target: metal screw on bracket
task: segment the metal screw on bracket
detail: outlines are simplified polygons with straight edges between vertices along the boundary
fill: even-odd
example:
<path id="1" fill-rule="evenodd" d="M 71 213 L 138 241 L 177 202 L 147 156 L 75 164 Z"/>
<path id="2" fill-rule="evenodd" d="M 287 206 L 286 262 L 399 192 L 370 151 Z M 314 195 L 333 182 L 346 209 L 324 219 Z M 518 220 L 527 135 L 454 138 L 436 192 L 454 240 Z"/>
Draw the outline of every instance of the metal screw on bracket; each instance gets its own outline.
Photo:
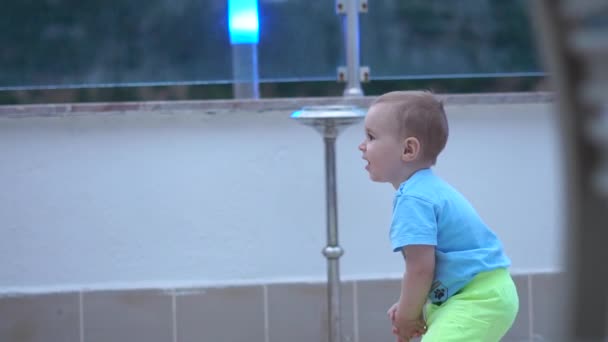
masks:
<path id="1" fill-rule="evenodd" d="M 367 13 L 368 11 L 368 1 L 366 0 L 360 0 L 360 6 L 359 11 L 363 13 Z"/>
<path id="2" fill-rule="evenodd" d="M 347 71 L 345 67 L 338 67 L 337 72 L 337 78 L 339 82 L 346 82 L 347 80 Z"/>
<path id="3" fill-rule="evenodd" d="M 364 83 L 365 83 L 369 82 L 370 78 L 370 68 L 366 66 L 364 66 L 360 68 L 360 81 Z"/>
<path id="4" fill-rule="evenodd" d="M 339 14 L 345 14 L 346 12 L 346 7 L 344 1 L 346 0 L 337 0 L 336 3 L 336 13 Z"/>

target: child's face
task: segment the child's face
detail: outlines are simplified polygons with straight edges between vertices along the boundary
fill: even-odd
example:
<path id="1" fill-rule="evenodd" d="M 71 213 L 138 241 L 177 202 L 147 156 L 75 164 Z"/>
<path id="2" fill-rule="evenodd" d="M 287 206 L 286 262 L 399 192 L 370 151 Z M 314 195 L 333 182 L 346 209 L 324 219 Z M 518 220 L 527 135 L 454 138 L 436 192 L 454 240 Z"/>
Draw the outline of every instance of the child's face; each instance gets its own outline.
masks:
<path id="1" fill-rule="evenodd" d="M 368 162 L 365 168 L 369 173 L 371 180 L 379 182 L 389 182 L 393 184 L 400 182 L 400 178 L 404 164 L 402 159 L 403 151 L 403 145 L 399 137 L 399 131 L 396 118 L 392 114 L 387 112 L 384 104 L 378 104 L 371 107 L 368 112 L 365 119 L 365 128 L 366 138 L 359 146 L 359 150 L 363 153 L 362 158 Z"/>

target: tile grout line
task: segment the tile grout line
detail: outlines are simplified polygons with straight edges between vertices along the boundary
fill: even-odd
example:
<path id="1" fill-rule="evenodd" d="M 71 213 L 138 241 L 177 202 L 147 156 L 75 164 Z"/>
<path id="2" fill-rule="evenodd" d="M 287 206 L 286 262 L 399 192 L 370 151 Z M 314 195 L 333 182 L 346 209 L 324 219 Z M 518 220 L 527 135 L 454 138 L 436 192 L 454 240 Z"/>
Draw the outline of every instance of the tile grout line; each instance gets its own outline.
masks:
<path id="1" fill-rule="evenodd" d="M 527 277 L 528 279 L 528 302 L 529 324 L 529 341 L 532 342 L 534 341 L 534 317 L 533 300 L 532 295 L 533 297 L 532 284 L 532 277 L 529 273 Z"/>
<path id="2" fill-rule="evenodd" d="M 268 288 L 266 284 L 264 284 L 263 287 L 263 299 L 264 321 L 264 338 L 265 342 L 269 342 L 269 319 L 268 306 L 269 308 L 268 301 Z"/>
<path id="3" fill-rule="evenodd" d="M 173 338 L 173 342 L 177 342 L 177 310 L 176 299 L 176 295 L 175 291 L 171 291 L 172 301 L 172 322 Z"/>
<path id="4" fill-rule="evenodd" d="M 80 342 L 84 342 L 84 322 L 83 303 L 83 292 L 79 290 L 79 334 Z"/>
<path id="5" fill-rule="evenodd" d="M 353 280 L 353 298 L 352 296 L 353 304 L 353 342 L 357 342 L 359 341 L 358 330 L 358 312 L 357 291 L 357 282 Z"/>

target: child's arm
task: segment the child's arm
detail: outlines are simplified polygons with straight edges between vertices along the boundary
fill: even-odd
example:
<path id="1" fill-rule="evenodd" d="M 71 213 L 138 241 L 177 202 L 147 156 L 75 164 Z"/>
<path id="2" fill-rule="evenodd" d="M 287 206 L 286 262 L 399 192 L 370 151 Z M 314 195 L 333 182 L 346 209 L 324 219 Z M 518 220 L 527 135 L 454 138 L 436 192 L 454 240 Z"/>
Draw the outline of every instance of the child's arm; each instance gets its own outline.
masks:
<path id="1" fill-rule="evenodd" d="M 429 245 L 412 245 L 404 247 L 403 251 L 406 262 L 406 271 L 403 278 L 400 298 L 396 318 L 397 325 L 406 327 L 406 322 L 420 319 L 422 314 L 423 307 L 425 303 L 434 278 L 435 264 L 435 246 Z"/>

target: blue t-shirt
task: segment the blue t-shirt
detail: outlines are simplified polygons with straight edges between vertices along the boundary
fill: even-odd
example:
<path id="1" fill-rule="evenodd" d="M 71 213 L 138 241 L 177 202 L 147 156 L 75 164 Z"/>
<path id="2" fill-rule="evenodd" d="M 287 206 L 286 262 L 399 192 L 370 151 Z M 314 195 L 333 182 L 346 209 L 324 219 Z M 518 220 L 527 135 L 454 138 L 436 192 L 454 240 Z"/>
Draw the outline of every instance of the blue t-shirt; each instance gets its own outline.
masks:
<path id="1" fill-rule="evenodd" d="M 501 243 L 497 237 L 481 219 L 470 203 L 454 188 L 434 174 L 431 169 L 423 169 L 416 172 L 406 181 L 400 185 L 393 203 L 393 216 L 390 231 L 390 239 L 393 251 L 400 252 L 406 245 L 434 245 L 436 253 L 435 277 L 428 298 L 434 303 L 442 303 L 461 289 L 478 273 L 511 266 L 510 260 L 505 254 Z"/>

